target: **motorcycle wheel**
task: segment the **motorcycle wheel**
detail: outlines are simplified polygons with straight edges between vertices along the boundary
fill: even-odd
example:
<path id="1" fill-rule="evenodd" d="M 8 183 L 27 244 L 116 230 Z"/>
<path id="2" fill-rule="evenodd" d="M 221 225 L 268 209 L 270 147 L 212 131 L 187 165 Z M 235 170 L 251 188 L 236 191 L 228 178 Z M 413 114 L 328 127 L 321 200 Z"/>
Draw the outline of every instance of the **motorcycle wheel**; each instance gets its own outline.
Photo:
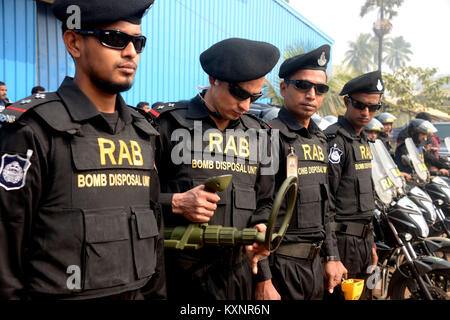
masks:
<path id="1" fill-rule="evenodd" d="M 389 285 L 390 289 L 390 300 L 423 300 L 419 287 L 413 278 L 406 278 L 397 270 L 393 275 Z M 431 281 L 432 285 L 426 284 L 434 300 L 450 300 L 450 269 L 444 269 L 442 270 L 433 270 L 428 272 L 427 274 Z"/>

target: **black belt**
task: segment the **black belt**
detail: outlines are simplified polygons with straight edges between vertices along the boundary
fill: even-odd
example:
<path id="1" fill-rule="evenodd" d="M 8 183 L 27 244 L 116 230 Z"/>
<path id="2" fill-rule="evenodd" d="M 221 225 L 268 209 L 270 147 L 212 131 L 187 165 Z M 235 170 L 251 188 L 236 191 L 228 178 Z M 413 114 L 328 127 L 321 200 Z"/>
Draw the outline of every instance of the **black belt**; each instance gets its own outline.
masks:
<path id="1" fill-rule="evenodd" d="M 319 253 L 321 248 L 322 242 L 316 243 L 291 243 L 281 244 L 279 248 L 276 251 L 277 254 L 280 254 L 301 259 L 313 260 L 317 257 Z"/>
<path id="2" fill-rule="evenodd" d="M 371 223 L 365 224 L 361 223 L 349 222 L 334 222 L 332 225 L 334 231 L 338 233 L 341 233 L 359 237 L 364 238 L 365 238 L 373 231 L 373 227 Z"/>

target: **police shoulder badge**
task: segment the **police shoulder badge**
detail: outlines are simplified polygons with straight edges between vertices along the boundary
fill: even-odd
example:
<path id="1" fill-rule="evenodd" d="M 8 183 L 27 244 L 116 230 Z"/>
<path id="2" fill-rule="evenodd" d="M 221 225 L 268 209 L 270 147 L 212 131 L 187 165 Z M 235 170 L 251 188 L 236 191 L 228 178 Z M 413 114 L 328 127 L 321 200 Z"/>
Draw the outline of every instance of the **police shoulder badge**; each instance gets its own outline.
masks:
<path id="1" fill-rule="evenodd" d="M 343 153 L 340 149 L 336 147 L 336 144 L 334 144 L 334 146 L 330 149 L 329 156 L 329 161 L 334 164 L 339 164 L 340 162 L 341 157 Z"/>
<path id="2" fill-rule="evenodd" d="M 27 158 L 24 158 L 16 154 L 15 155 L 5 154 L 1 157 L 0 176 L 0 186 L 8 191 L 21 189 L 25 184 L 26 175 L 28 170 L 31 165 L 30 159 L 33 153 L 33 150 L 27 150 Z"/>

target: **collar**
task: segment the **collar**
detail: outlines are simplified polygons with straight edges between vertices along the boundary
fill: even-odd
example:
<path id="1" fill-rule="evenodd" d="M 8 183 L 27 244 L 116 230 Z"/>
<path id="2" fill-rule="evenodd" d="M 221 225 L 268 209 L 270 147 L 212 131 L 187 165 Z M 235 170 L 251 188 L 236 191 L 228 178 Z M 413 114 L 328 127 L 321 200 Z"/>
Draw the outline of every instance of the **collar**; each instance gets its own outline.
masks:
<path id="1" fill-rule="evenodd" d="M 357 139 L 362 138 L 366 140 L 368 140 L 368 138 L 363 129 L 361 132 L 362 133 L 358 135 L 358 134 L 354 128 L 348 120 L 343 116 L 338 116 L 338 122 L 341 126 L 341 130 L 343 129 L 347 135 L 348 136 L 353 139 Z"/>
<path id="2" fill-rule="evenodd" d="M 303 135 L 309 137 L 313 134 L 315 134 L 320 130 L 314 121 L 311 118 L 308 128 L 305 127 L 297 120 L 292 115 L 285 107 L 282 107 L 280 111 L 279 110 L 278 118 L 292 131 L 298 132 Z"/>
<path id="3" fill-rule="evenodd" d="M 197 94 L 194 98 L 189 101 L 186 118 L 190 119 L 197 120 L 208 118 L 213 122 L 215 121 L 211 118 L 211 114 L 204 101 L 203 98 L 207 90 L 205 88 L 201 93 Z M 240 119 L 236 120 L 231 120 L 227 128 L 233 128 L 239 124 L 243 120 Z"/>
<path id="4" fill-rule="evenodd" d="M 58 89 L 57 92 L 63 101 L 72 119 L 79 122 L 96 117 L 101 115 L 98 109 L 93 103 L 82 91 L 76 84 L 71 77 L 66 77 Z M 119 114 L 119 116 L 126 124 L 131 123 L 132 119 L 130 111 L 128 109 L 127 105 L 120 94 L 117 94 L 116 103 L 115 107 Z"/>
<path id="5" fill-rule="evenodd" d="M 203 119 L 209 117 L 209 112 L 208 114 L 207 108 L 204 102 L 200 96 L 199 96 L 201 93 L 202 97 L 203 97 L 206 91 L 205 89 L 203 92 L 198 94 L 192 99 L 188 105 L 188 109 L 186 117 L 189 119 Z"/>

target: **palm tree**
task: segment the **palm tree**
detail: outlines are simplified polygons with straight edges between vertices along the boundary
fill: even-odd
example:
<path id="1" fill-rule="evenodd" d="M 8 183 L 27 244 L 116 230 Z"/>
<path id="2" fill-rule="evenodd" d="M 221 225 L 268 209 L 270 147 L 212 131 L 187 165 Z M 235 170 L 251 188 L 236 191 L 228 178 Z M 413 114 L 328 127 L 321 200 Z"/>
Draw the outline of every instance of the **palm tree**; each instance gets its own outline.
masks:
<path id="1" fill-rule="evenodd" d="M 397 37 L 389 39 L 386 43 L 386 50 L 387 56 L 384 57 L 384 62 L 386 62 L 390 68 L 390 69 L 394 71 L 400 67 L 405 65 L 406 61 L 410 61 L 409 55 L 413 54 L 410 49 L 412 45 L 406 41 L 402 36 Z"/>
<path id="2" fill-rule="evenodd" d="M 375 33 L 379 40 L 378 47 L 378 69 L 381 70 L 382 61 L 383 43 L 383 37 L 388 33 L 389 33 L 392 27 L 390 20 L 398 14 L 395 7 L 400 7 L 404 0 L 366 0 L 364 4 L 361 9 L 360 16 L 363 17 L 369 12 L 375 8 L 378 8 L 378 20 L 374 24 L 373 28 Z"/>
<path id="3" fill-rule="evenodd" d="M 352 66 L 358 73 L 363 73 L 369 70 L 373 70 L 373 64 L 372 59 L 374 50 L 373 46 L 373 42 L 371 42 L 371 35 L 367 33 L 362 33 L 364 34 L 360 34 L 355 42 L 349 42 L 350 49 L 345 53 L 345 57 L 344 61 L 348 66 Z"/>
<path id="4" fill-rule="evenodd" d="M 273 83 L 266 79 L 263 89 L 264 97 L 270 99 L 270 105 L 281 106 L 284 104 L 284 99 L 279 93 L 279 89 L 282 79 L 277 77 Z M 304 44 L 298 43 L 291 45 L 286 48 L 283 53 L 283 61 L 300 54 L 313 50 L 316 46 L 310 43 Z"/>
<path id="5" fill-rule="evenodd" d="M 321 107 L 318 112 L 320 116 L 334 115 L 336 116 L 344 114 L 346 109 L 343 99 L 339 94 L 345 84 L 349 81 L 357 76 L 358 74 L 352 67 L 341 65 L 333 66 L 333 71 L 327 82 L 331 90 L 326 94 L 322 103 Z"/>

